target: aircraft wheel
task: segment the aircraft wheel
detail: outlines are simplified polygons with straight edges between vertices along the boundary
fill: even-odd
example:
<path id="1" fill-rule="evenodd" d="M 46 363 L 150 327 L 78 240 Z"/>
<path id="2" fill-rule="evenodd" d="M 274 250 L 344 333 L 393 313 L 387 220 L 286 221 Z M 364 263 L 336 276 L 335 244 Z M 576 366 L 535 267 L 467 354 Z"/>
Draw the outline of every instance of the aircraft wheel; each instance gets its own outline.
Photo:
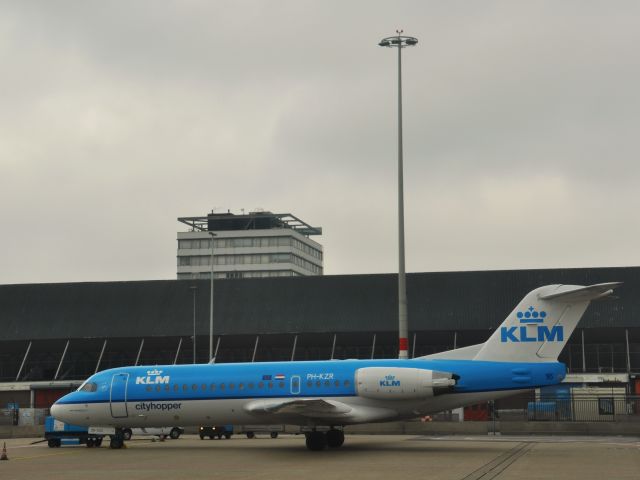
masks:
<path id="1" fill-rule="evenodd" d="M 270 435 L 272 439 L 276 439 L 278 436 L 278 432 L 271 432 Z"/>
<path id="2" fill-rule="evenodd" d="M 246 435 L 247 438 L 251 439 L 255 437 L 255 436 L 254 432 L 247 432 Z"/>
<path id="3" fill-rule="evenodd" d="M 132 435 L 132 430 L 127 428 L 122 431 L 122 438 L 127 441 L 131 439 Z"/>
<path id="4" fill-rule="evenodd" d="M 170 436 L 171 439 L 177 439 L 180 437 L 181 433 L 181 432 L 179 429 L 174 427 L 170 432 L 169 436 Z"/>
<path id="5" fill-rule="evenodd" d="M 96 447 L 101 447 L 102 443 L 102 438 L 96 438 L 94 441 L 95 448 Z"/>
<path id="6" fill-rule="evenodd" d="M 94 439 L 92 438 L 88 438 L 86 441 L 86 446 L 89 448 L 93 448 L 95 444 Z"/>
<path id="7" fill-rule="evenodd" d="M 115 437 L 111 437 L 110 444 L 110 448 L 113 449 L 119 449 L 123 447 L 124 443 L 123 439 L 122 438 L 118 436 L 113 436 Z"/>
<path id="8" fill-rule="evenodd" d="M 326 439 L 328 447 L 333 448 L 338 448 L 342 446 L 344 442 L 344 433 L 342 430 L 334 429 L 330 429 L 326 434 Z"/>
<path id="9" fill-rule="evenodd" d="M 48 447 L 51 448 L 55 448 L 60 446 L 61 444 L 61 439 L 51 438 L 49 439 L 48 440 Z"/>
<path id="10" fill-rule="evenodd" d="M 306 435 L 306 445 L 309 450 L 316 451 L 320 451 L 324 449 L 327 444 L 327 440 L 326 435 L 322 432 L 316 431 L 312 431 Z"/>

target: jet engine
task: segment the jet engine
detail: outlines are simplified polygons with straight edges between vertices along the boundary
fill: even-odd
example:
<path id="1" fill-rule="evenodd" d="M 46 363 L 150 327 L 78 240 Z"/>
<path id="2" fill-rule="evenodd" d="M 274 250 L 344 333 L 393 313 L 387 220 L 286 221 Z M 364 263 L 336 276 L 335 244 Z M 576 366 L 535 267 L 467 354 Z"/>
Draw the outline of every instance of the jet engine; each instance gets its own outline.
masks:
<path id="1" fill-rule="evenodd" d="M 367 398 L 385 400 L 417 400 L 433 396 L 451 391 L 456 382 L 457 376 L 451 373 L 415 368 L 381 367 L 367 367 L 356 370 L 355 377 L 356 390 L 358 395 Z"/>

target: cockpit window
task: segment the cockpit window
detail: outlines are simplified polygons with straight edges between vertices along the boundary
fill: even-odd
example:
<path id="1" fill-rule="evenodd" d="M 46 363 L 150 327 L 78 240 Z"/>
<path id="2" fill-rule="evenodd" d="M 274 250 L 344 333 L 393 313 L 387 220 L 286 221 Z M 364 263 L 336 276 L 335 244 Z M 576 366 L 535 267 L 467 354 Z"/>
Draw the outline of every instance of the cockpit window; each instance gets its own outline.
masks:
<path id="1" fill-rule="evenodd" d="M 97 391 L 97 384 L 93 382 L 87 382 L 81 386 L 78 391 L 87 392 L 93 392 Z"/>

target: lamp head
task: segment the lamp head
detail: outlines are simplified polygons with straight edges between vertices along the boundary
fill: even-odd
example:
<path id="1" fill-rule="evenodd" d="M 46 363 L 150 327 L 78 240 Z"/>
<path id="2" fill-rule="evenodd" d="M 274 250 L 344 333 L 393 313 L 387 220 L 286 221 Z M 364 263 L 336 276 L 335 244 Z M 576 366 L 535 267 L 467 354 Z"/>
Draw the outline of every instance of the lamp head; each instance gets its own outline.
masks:
<path id="1" fill-rule="evenodd" d="M 401 35 L 402 31 L 398 31 L 399 35 L 382 39 L 378 44 L 379 46 L 384 47 L 393 47 L 404 48 L 410 46 L 414 46 L 418 43 L 418 39 L 414 37 L 405 36 Z"/>

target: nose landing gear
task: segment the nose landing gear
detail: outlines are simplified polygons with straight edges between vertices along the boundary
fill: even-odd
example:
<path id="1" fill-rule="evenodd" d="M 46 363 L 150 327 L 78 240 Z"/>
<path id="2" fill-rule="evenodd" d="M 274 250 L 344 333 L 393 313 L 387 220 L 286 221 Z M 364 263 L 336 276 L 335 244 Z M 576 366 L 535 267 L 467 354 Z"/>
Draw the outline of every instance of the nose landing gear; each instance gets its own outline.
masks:
<path id="1" fill-rule="evenodd" d="M 334 448 L 338 448 L 342 446 L 344 442 L 344 432 L 341 430 L 332 428 L 326 432 L 318 431 L 314 430 L 310 432 L 306 433 L 306 445 L 309 450 L 316 451 L 322 451 L 325 447 Z"/>
<path id="2" fill-rule="evenodd" d="M 116 431 L 115 435 L 110 436 L 110 448 L 113 449 L 119 449 L 124 447 L 124 435 L 123 430 L 118 428 Z"/>

